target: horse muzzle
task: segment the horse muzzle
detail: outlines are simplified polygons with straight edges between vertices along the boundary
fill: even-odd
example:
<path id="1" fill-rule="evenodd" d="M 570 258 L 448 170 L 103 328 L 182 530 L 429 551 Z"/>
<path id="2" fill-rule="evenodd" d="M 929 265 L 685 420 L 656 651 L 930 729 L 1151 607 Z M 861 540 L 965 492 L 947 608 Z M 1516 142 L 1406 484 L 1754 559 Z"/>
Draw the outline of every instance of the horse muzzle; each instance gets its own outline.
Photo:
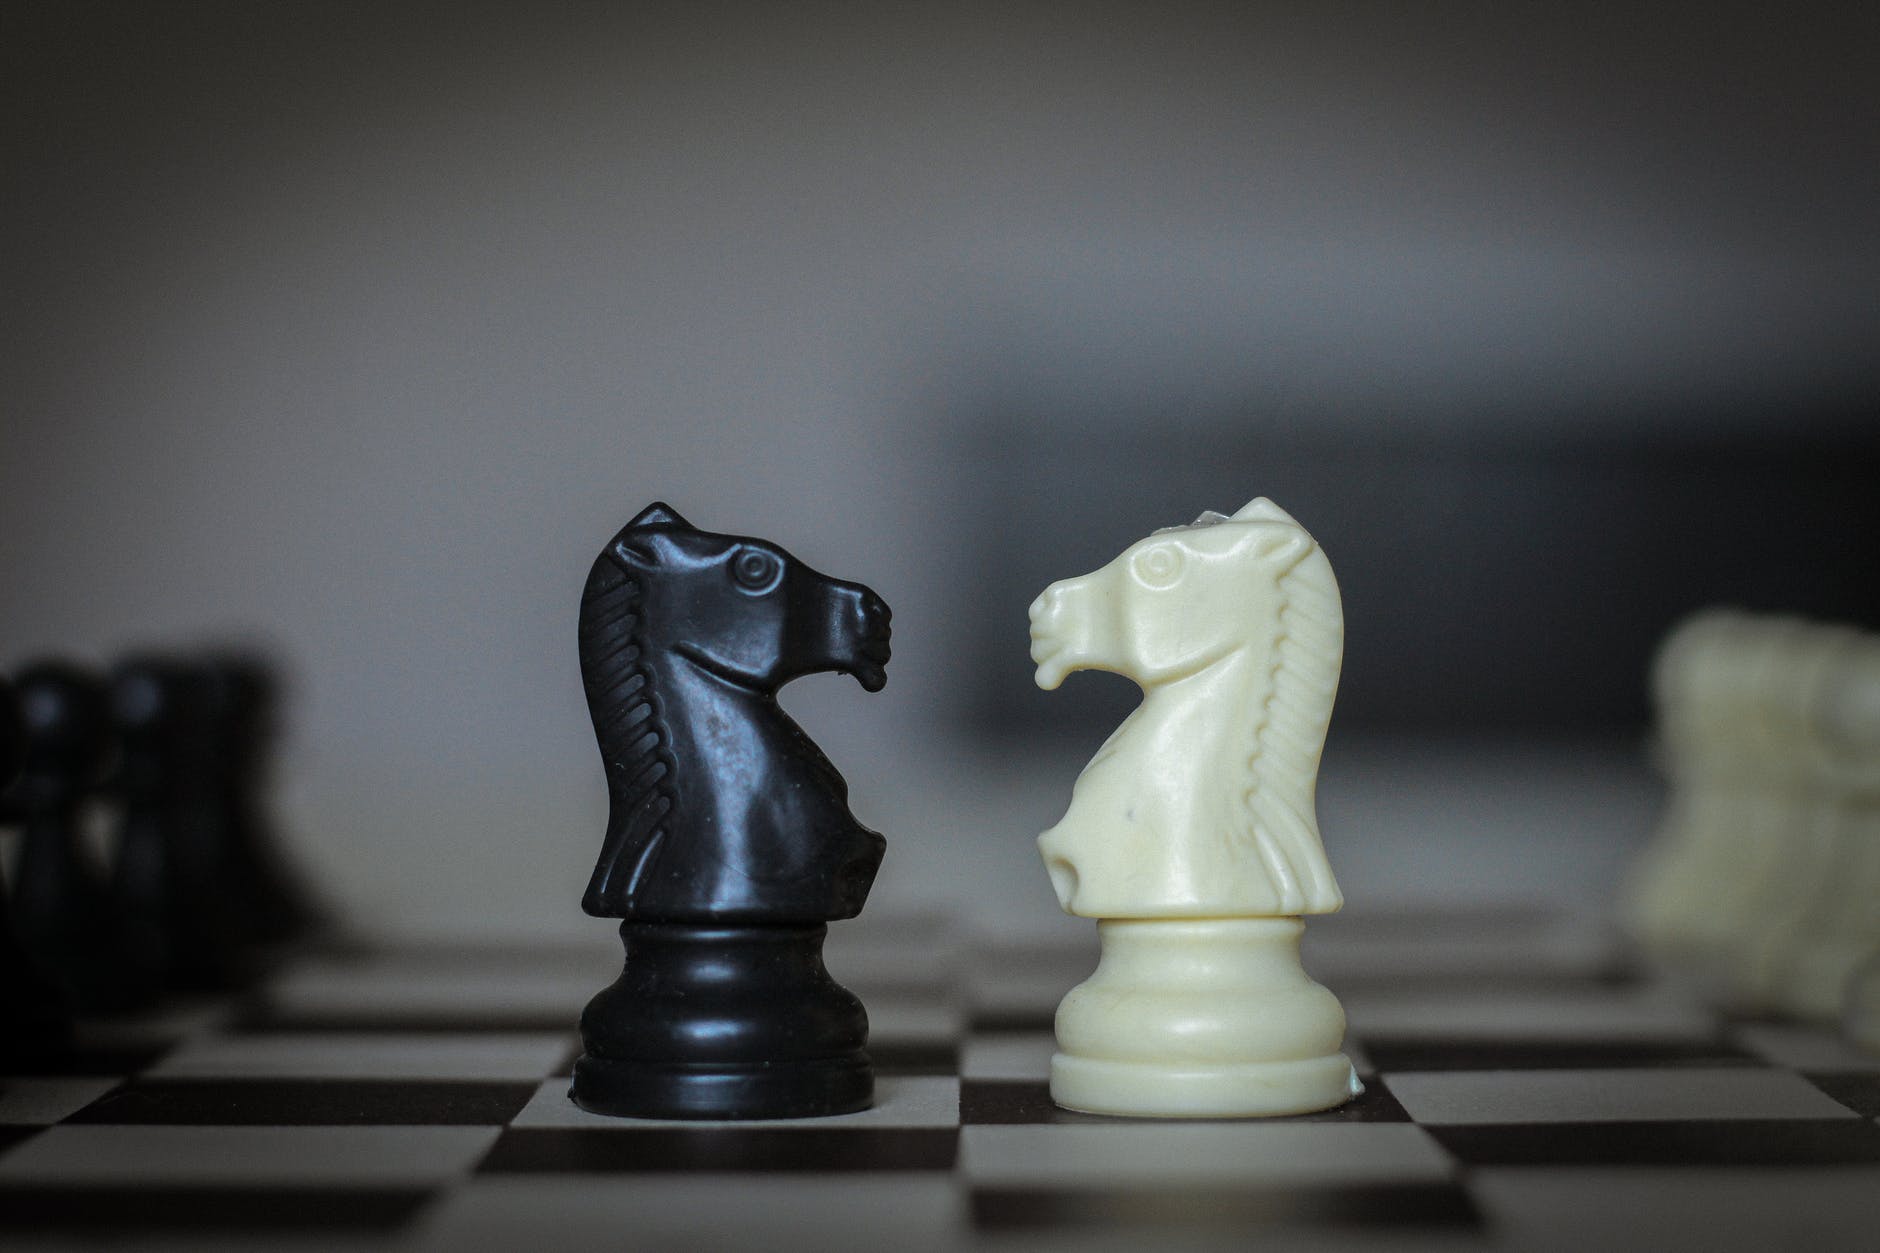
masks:
<path id="1" fill-rule="evenodd" d="M 880 691 L 886 684 L 886 667 L 891 655 L 891 612 L 885 601 L 868 589 L 855 584 L 838 584 L 836 588 L 837 610 L 834 617 L 838 627 L 836 634 L 845 646 L 837 650 L 836 667 L 854 676 L 867 692 Z"/>
<path id="2" fill-rule="evenodd" d="M 1042 690 L 1056 689 L 1076 666 L 1081 650 L 1073 645 L 1071 637 L 1077 635 L 1076 608 L 1081 598 L 1083 579 L 1060 581 L 1049 586 L 1029 607 L 1030 639 L 1030 656 L 1036 666 L 1035 681 Z"/>

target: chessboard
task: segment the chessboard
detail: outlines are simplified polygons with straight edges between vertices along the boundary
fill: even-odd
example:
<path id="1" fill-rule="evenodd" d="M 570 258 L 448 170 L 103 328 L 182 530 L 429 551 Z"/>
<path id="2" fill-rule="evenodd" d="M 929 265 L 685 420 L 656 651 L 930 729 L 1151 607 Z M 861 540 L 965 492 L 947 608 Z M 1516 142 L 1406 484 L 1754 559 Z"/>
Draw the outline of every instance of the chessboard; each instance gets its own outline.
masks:
<path id="1" fill-rule="evenodd" d="M 0 1246 L 442 1249 L 1243 1248 L 1282 1238 L 1286 1248 L 1867 1249 L 1880 1227 L 1880 1058 L 1812 1027 L 1725 1019 L 1631 966 L 1598 924 L 1571 915 L 1515 908 L 1356 914 L 1314 920 L 1306 964 L 1345 1004 L 1364 1094 L 1342 1109 L 1303 1117 L 1234 1121 L 1125 1120 L 1062 1112 L 1047 1097 L 1052 1007 L 1094 964 L 1094 944 L 976 939 L 935 918 L 864 919 L 831 927 L 829 967 L 868 1004 L 879 1081 L 874 1109 L 831 1119 L 713 1125 L 612 1119 L 581 1112 L 567 1098 L 579 1007 L 616 972 L 619 948 L 604 926 L 592 946 L 350 948 L 309 954 L 240 999 L 172 1004 L 156 1015 L 82 1023 L 78 1051 L 52 1072 L 0 1080 Z"/>

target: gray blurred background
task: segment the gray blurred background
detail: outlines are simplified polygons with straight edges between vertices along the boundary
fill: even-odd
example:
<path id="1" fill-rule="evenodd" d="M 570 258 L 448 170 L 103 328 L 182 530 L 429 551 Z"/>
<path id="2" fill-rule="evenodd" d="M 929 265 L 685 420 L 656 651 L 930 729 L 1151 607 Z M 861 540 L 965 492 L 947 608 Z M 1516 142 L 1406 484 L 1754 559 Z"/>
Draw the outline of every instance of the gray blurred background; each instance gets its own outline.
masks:
<path id="1" fill-rule="evenodd" d="M 828 675 L 792 687 L 785 702 L 851 778 L 856 811 L 892 840 L 871 913 L 934 904 L 1003 930 L 1051 927 L 1057 912 L 1030 840 L 1060 814 L 1077 769 L 1129 705 L 1128 684 L 1097 674 L 1046 696 L 1030 688 L 1024 606 L 1046 581 L 1096 565 L 1150 529 L 1270 494 L 1321 537 L 1342 579 L 1351 643 L 1321 794 L 1327 848 L 1354 903 L 1548 895 L 1599 905 L 1655 812 L 1645 753 L 1644 668 L 1660 631 L 1713 600 L 1880 624 L 1880 20 L 1872 6 L 1240 5 L 480 5 L 454 4 L 6 4 L 0 38 L 6 190 L 0 218 L 0 666 L 53 650 L 100 661 L 129 645 L 259 638 L 288 658 L 295 687 L 280 799 L 301 863 L 365 927 L 414 933 L 605 934 L 577 911 L 606 805 L 574 659 L 574 612 L 587 565 L 614 528 L 656 496 L 708 529 L 768 535 L 827 572 L 870 583 L 896 607 L 896 657 L 881 695 Z"/>

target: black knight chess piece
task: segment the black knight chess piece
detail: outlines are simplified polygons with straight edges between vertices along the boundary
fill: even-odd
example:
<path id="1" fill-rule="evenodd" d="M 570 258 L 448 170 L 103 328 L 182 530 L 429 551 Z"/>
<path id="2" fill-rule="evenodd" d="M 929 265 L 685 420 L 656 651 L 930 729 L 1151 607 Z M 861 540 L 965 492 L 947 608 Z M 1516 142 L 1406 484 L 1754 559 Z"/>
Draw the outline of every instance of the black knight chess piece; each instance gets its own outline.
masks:
<path id="1" fill-rule="evenodd" d="M 580 1021 L 586 1051 L 576 1065 L 571 1097 L 584 1108 L 605 1114 L 692 1119 L 783 1118 L 852 1112 L 872 1102 L 873 1075 L 866 1053 L 867 1017 L 858 999 L 828 976 L 821 957 L 827 922 L 859 914 L 886 844 L 850 814 L 844 779 L 776 702 L 776 691 L 794 678 L 824 670 L 849 673 L 871 692 L 885 685 L 890 610 L 873 591 L 817 573 L 771 542 L 697 531 L 668 507 L 654 503 L 617 534 L 594 563 L 582 597 L 579 639 L 584 688 L 608 776 L 611 817 L 583 906 L 590 915 L 620 918 L 626 961 L 621 978 L 590 1001 Z"/>

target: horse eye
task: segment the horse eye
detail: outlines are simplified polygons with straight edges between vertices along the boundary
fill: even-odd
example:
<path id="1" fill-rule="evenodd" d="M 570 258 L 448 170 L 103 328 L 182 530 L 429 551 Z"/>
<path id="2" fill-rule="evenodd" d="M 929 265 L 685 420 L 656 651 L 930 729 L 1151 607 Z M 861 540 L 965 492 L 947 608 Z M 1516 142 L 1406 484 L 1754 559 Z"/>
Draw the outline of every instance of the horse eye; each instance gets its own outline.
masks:
<path id="1" fill-rule="evenodd" d="M 760 550 L 750 549 L 738 555 L 733 564 L 733 574 L 739 583 L 751 590 L 762 590 L 772 583 L 777 573 L 778 564 L 773 556 Z"/>
<path id="2" fill-rule="evenodd" d="M 1140 557 L 1137 568 L 1139 576 L 1148 586 L 1159 587 L 1168 585 L 1179 572 L 1181 564 L 1179 554 L 1166 546 L 1149 550 Z"/>

